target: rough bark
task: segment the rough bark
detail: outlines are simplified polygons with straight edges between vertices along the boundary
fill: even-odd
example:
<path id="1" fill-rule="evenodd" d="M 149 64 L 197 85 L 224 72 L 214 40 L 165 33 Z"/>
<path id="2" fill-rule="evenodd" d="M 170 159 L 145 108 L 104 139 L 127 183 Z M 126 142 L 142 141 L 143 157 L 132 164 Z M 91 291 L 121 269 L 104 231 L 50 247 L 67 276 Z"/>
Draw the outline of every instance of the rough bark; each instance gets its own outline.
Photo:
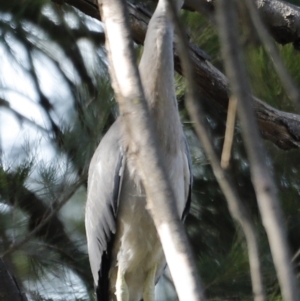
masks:
<path id="1" fill-rule="evenodd" d="M 262 18 L 269 29 L 271 34 L 276 41 L 281 44 L 293 43 L 293 44 L 296 49 L 300 49 L 300 8 L 292 4 L 278 0 L 255 0 L 256 5 Z M 52 0 L 52 1 L 60 4 L 65 3 L 69 4 L 89 15 L 100 20 L 99 10 L 97 9 L 97 0 Z M 183 8 L 201 13 L 205 12 L 211 16 L 214 11 L 214 4 L 215 0 L 186 0 Z"/>
<path id="2" fill-rule="evenodd" d="M 300 50 L 300 8 L 296 6 L 283 1 L 275 0 L 255 0 L 259 12 L 261 16 L 268 28 L 271 34 L 276 41 L 281 44 L 293 43 L 294 47 L 298 50 Z"/>
<path id="3" fill-rule="evenodd" d="M 300 147 L 300 115 L 284 112 L 273 108 L 257 98 L 253 97 L 253 102 L 261 133 L 264 139 L 271 141 L 280 148 L 287 150 Z M 190 54 L 193 60 L 194 66 L 196 70 L 196 80 L 200 91 L 207 101 L 213 103 L 217 109 L 226 112 L 228 105 L 228 93 L 229 89 L 226 77 L 208 61 L 208 57 L 200 48 L 195 45 L 190 43 Z M 129 4 L 130 25 L 133 39 L 139 44 L 143 44 L 148 22 L 150 18 L 150 14 L 140 7 Z M 58 2 L 69 4 L 79 9 L 83 12 L 99 20 L 100 18 L 96 1 L 92 0 L 61 0 Z M 177 72 L 182 73 L 180 61 L 175 53 L 175 68 Z M 58 0 L 51 0 L 57 3 Z M 270 1 L 265 1 L 268 5 Z M 190 3 L 194 2 L 190 0 Z"/>
<path id="4" fill-rule="evenodd" d="M 298 50 L 300 50 L 300 8 L 292 4 L 279 0 L 252 0 L 254 1 L 263 21 L 269 30 L 270 33 L 275 40 L 280 44 L 284 45 L 289 43 L 293 43 L 294 47 Z M 194 11 L 196 11 L 200 13 L 204 12 L 211 17 L 214 11 L 214 6 L 215 0 L 185 0 L 185 8 Z"/>

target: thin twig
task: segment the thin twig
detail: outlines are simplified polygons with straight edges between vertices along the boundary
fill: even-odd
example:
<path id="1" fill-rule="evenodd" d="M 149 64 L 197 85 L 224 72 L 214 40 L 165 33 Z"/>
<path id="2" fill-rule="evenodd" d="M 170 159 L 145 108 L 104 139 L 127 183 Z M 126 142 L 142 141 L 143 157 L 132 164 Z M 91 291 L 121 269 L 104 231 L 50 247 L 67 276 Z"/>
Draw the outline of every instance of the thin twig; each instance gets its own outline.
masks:
<path id="1" fill-rule="evenodd" d="M 226 198 L 229 210 L 232 216 L 238 223 L 244 232 L 247 243 L 249 257 L 252 286 L 255 301 L 263 301 L 266 299 L 262 276 L 258 242 L 257 241 L 255 227 L 249 214 L 239 197 L 236 189 L 228 174 L 221 167 L 217 156 L 206 129 L 204 115 L 203 111 L 198 100 L 199 94 L 195 80 L 193 65 L 192 66 L 188 52 L 188 44 L 180 22 L 173 8 L 172 13 L 178 36 L 179 37 L 178 46 L 179 51 L 185 76 L 187 80 L 187 93 L 185 99 L 187 108 L 190 115 L 195 122 L 195 129 L 202 143 L 205 153 L 209 160 L 215 176 Z"/>
<path id="2" fill-rule="evenodd" d="M 295 254 L 294 254 L 292 258 L 292 262 L 295 262 L 298 257 L 299 257 L 300 253 L 300 249 L 299 248 Z"/>
<path id="3" fill-rule="evenodd" d="M 228 106 L 225 136 L 224 141 L 223 149 L 221 157 L 221 167 L 225 169 L 227 169 L 229 166 L 231 155 L 232 146 L 234 134 L 235 124 L 236 115 L 237 99 L 234 97 L 230 97 Z"/>
<path id="4" fill-rule="evenodd" d="M 239 42 L 238 28 L 234 6 L 234 0 L 216 0 L 217 10 L 217 19 L 222 51 L 225 67 L 231 86 L 233 95 L 238 99 L 238 114 L 244 140 L 250 164 L 251 177 L 256 194 L 259 208 L 261 215 L 263 224 L 267 233 L 268 238 L 282 294 L 285 301 L 294 301 L 299 300 L 299 296 L 296 279 L 290 259 L 291 259 L 287 238 L 284 220 L 279 201 L 274 181 L 269 171 L 269 167 L 266 162 L 266 155 L 262 143 L 254 113 L 246 69 L 242 59 L 242 51 Z"/>

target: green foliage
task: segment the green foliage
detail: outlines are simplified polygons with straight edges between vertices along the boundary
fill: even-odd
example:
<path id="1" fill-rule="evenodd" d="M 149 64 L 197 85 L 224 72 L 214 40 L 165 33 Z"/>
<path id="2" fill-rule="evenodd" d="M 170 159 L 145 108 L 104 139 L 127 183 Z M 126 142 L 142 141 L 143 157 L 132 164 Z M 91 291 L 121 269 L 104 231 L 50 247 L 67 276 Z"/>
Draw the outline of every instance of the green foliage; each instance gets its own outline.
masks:
<path id="1" fill-rule="evenodd" d="M 90 21 L 77 11 L 67 6 L 60 7 L 45 1 L 25 2 L 13 1 L 9 3 L 1 1 L 0 6 L 0 48 L 25 83 L 15 86 L 8 76 L 3 75 L 8 72 L 2 64 L 0 89 L 1 97 L 10 105 L 5 107 L 3 113 L 12 119 L 16 116 L 21 130 L 25 134 L 9 148 L 5 147 L 5 140 L 1 154 L 0 179 L 0 231 L 1 243 L 0 252 L 4 257 L 5 262 L 13 266 L 15 275 L 24 285 L 26 292 L 34 300 L 91 300 L 94 296 L 88 292 L 93 291 L 93 282 L 86 253 L 86 243 L 83 219 L 87 170 L 91 156 L 102 136 L 114 119 L 115 105 L 102 50 L 103 35 L 90 29 Z M 34 118 L 27 118 L 28 110 L 19 110 L 23 99 L 14 100 L 10 91 L 14 91 L 38 108 L 43 118 L 42 124 Z M 55 80 L 57 86 L 55 90 L 49 91 Z M 58 211 L 67 202 L 72 205 Z M 80 208 L 80 220 L 74 218 Z M 89 51 L 88 57 L 84 51 Z"/>
<path id="2" fill-rule="evenodd" d="M 190 36 L 190 41 L 198 45 L 211 57 L 211 61 L 216 67 L 220 67 L 220 56 L 219 54 L 220 48 L 216 28 L 213 23 L 208 21 L 204 16 L 194 12 L 185 11 L 181 13 L 182 22 L 188 29 L 188 33 Z"/>
<path id="3" fill-rule="evenodd" d="M 287 95 L 277 75 L 272 62 L 265 51 L 261 46 L 257 47 L 247 47 L 245 56 L 252 84 L 253 91 L 255 95 L 264 100 L 271 105 L 281 110 L 294 112 L 294 107 Z M 300 65 L 299 56 L 299 52 L 294 49 L 292 45 L 287 45 L 279 48 L 282 58 L 297 87 L 300 83 L 299 69 Z"/>

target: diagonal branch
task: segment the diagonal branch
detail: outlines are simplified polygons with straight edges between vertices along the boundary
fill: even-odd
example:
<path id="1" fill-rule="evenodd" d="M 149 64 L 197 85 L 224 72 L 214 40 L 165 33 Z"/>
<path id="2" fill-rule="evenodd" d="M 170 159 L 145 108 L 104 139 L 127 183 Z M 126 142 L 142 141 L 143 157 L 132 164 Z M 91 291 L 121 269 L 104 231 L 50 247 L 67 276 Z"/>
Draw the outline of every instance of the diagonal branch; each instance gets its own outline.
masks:
<path id="1" fill-rule="evenodd" d="M 300 46 L 300 8 L 297 6 L 281 0 L 254 0 L 262 19 L 268 28 L 272 36 L 278 43 L 283 44 L 292 43 L 297 50 Z M 99 12 L 96 0 L 52 0 L 52 1 L 60 4 L 65 3 L 75 7 L 90 16 L 99 20 L 100 20 Z M 184 8 L 188 10 L 195 11 L 201 13 L 207 13 L 210 17 L 214 13 L 215 7 L 214 8 L 215 0 L 185 0 Z"/>
<path id="2" fill-rule="evenodd" d="M 278 43 L 284 45 L 289 43 L 293 43 L 295 49 L 300 50 L 300 7 L 281 0 L 253 0 L 260 14 L 261 18 L 264 22 L 274 40 Z M 186 9 L 194 11 L 201 13 L 206 13 L 211 19 L 215 8 L 215 0 L 185 0 L 185 5 Z"/>
<path id="3" fill-rule="evenodd" d="M 271 141 L 280 148 L 287 150 L 300 147 L 300 115 L 284 112 L 273 108 L 257 98 L 253 97 L 255 111 L 259 126 L 260 131 L 264 139 Z M 227 112 L 228 102 L 228 93 L 229 89 L 227 80 L 224 74 L 207 61 L 207 56 L 200 48 L 190 42 L 189 46 L 192 60 L 195 68 L 196 80 L 200 93 L 208 103 L 212 103 L 218 111 Z M 130 22 L 132 37 L 136 43 L 143 44 L 150 14 L 136 5 L 128 4 L 130 18 Z M 95 0 L 60 0 L 60 3 L 66 3 L 74 6 L 89 15 L 100 20 L 100 17 Z M 175 70 L 182 75 L 182 70 L 180 61 L 178 55 L 175 54 Z M 57 3 L 58 0 L 51 0 Z"/>

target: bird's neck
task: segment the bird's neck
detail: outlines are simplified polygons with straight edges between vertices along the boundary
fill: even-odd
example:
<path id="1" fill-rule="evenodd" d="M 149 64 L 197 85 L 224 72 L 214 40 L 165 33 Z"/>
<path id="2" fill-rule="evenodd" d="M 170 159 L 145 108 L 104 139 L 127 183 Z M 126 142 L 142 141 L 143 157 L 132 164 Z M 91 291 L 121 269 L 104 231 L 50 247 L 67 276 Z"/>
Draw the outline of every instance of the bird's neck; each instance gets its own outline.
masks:
<path id="1" fill-rule="evenodd" d="M 177 148 L 176 144 L 182 132 L 175 94 L 174 73 L 173 48 L 173 25 L 171 21 L 165 1 L 159 1 L 157 8 L 149 24 L 144 46 L 144 50 L 139 67 L 145 94 L 148 105 L 156 126 L 159 139 L 166 147 Z"/>
<path id="2" fill-rule="evenodd" d="M 159 0 L 156 8 L 156 12 L 157 10 L 161 11 L 165 11 L 169 10 L 170 1 L 168 0 Z M 178 12 L 180 10 L 184 2 L 184 0 L 170 0 L 172 1 L 175 8 Z"/>

